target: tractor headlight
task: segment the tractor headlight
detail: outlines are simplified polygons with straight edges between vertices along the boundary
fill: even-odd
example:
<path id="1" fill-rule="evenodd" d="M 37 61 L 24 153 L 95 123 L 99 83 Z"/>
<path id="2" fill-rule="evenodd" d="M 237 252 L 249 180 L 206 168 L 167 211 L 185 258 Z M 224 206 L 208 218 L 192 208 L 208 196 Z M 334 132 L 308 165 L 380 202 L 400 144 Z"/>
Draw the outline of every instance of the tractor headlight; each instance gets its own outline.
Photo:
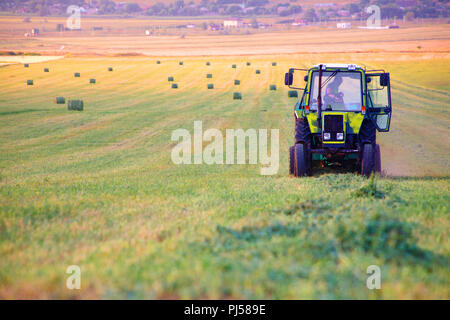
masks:
<path id="1" fill-rule="evenodd" d="M 324 135 L 324 140 L 330 140 L 330 133 L 324 133 L 324 134 L 323 137 Z"/>
<path id="2" fill-rule="evenodd" d="M 343 140 L 344 138 L 344 137 L 343 133 L 337 133 L 336 137 L 338 141 L 339 140 Z"/>

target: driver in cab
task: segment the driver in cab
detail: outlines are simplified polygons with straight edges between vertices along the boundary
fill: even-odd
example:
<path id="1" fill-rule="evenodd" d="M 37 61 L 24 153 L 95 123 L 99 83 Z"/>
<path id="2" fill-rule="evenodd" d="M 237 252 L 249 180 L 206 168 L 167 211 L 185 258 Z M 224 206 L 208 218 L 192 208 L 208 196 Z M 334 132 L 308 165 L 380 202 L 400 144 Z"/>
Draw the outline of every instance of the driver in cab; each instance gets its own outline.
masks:
<path id="1" fill-rule="evenodd" d="M 327 110 L 331 110 L 331 106 L 338 105 L 343 105 L 344 103 L 344 99 L 343 101 L 344 93 L 339 91 L 339 86 L 342 84 L 343 80 L 341 75 L 337 74 L 329 85 L 327 86 L 324 99 L 324 103 L 326 107 Z"/>

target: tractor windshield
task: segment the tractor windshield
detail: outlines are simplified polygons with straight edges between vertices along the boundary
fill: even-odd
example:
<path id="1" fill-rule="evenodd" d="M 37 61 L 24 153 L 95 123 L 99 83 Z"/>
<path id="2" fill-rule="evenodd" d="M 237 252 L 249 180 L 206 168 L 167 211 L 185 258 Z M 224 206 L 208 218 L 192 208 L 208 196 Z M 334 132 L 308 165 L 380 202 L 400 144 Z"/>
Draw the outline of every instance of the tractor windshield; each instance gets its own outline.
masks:
<path id="1" fill-rule="evenodd" d="M 322 88 L 321 92 L 322 100 L 322 111 L 361 111 L 362 101 L 362 92 L 361 88 L 362 84 L 361 76 L 361 72 L 343 71 L 322 71 Z M 317 102 L 319 75 L 318 71 L 314 71 L 312 74 L 312 78 L 310 92 L 310 110 L 317 110 Z"/>

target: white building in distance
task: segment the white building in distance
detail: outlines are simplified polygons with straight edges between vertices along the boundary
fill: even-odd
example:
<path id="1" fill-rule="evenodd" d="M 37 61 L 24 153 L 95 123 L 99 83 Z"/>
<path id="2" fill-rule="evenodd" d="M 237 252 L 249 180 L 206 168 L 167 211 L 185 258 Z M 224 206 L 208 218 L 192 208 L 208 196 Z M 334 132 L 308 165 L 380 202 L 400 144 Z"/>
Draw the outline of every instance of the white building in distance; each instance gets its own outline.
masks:
<path id="1" fill-rule="evenodd" d="M 351 27 L 351 23 L 337 23 L 337 28 L 340 29 L 349 29 Z"/>
<path id="2" fill-rule="evenodd" d="M 243 25 L 242 19 L 238 18 L 232 18 L 234 19 L 224 20 L 224 28 L 241 28 Z"/>

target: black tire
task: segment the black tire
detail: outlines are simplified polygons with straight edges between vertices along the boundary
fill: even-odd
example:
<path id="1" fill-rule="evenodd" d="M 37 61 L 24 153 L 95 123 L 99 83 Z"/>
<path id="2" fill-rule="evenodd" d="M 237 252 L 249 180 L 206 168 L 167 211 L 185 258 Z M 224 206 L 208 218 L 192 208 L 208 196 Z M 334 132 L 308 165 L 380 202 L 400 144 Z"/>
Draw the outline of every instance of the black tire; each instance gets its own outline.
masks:
<path id="1" fill-rule="evenodd" d="M 307 160 L 306 153 L 306 149 L 304 144 L 299 143 L 294 146 L 294 176 L 299 177 L 306 176 L 308 173 Z"/>
<path id="2" fill-rule="evenodd" d="M 364 119 L 360 129 L 359 135 L 360 143 L 367 143 L 376 144 L 376 128 L 372 121 L 368 119 Z"/>
<path id="3" fill-rule="evenodd" d="M 294 175 L 295 162 L 294 155 L 294 146 L 291 146 L 289 149 L 289 173 L 290 175 Z"/>
<path id="4" fill-rule="evenodd" d="M 381 174 L 381 153 L 379 144 L 376 144 L 375 146 L 374 163 L 374 169 L 373 169 L 375 173 Z"/>
<path id="5" fill-rule="evenodd" d="M 369 177 L 373 171 L 374 169 L 374 149 L 372 145 L 373 144 L 365 144 L 363 147 L 362 157 L 361 166 L 361 174 L 364 176 Z"/>
<path id="6" fill-rule="evenodd" d="M 311 133 L 310 129 L 309 124 L 306 118 L 297 118 L 295 122 L 295 143 L 299 143 L 299 142 L 307 144 L 311 144 Z"/>
<path id="7" fill-rule="evenodd" d="M 312 157 L 311 148 L 310 144 L 305 144 L 305 153 L 307 169 L 307 175 L 310 176 L 312 175 Z"/>

